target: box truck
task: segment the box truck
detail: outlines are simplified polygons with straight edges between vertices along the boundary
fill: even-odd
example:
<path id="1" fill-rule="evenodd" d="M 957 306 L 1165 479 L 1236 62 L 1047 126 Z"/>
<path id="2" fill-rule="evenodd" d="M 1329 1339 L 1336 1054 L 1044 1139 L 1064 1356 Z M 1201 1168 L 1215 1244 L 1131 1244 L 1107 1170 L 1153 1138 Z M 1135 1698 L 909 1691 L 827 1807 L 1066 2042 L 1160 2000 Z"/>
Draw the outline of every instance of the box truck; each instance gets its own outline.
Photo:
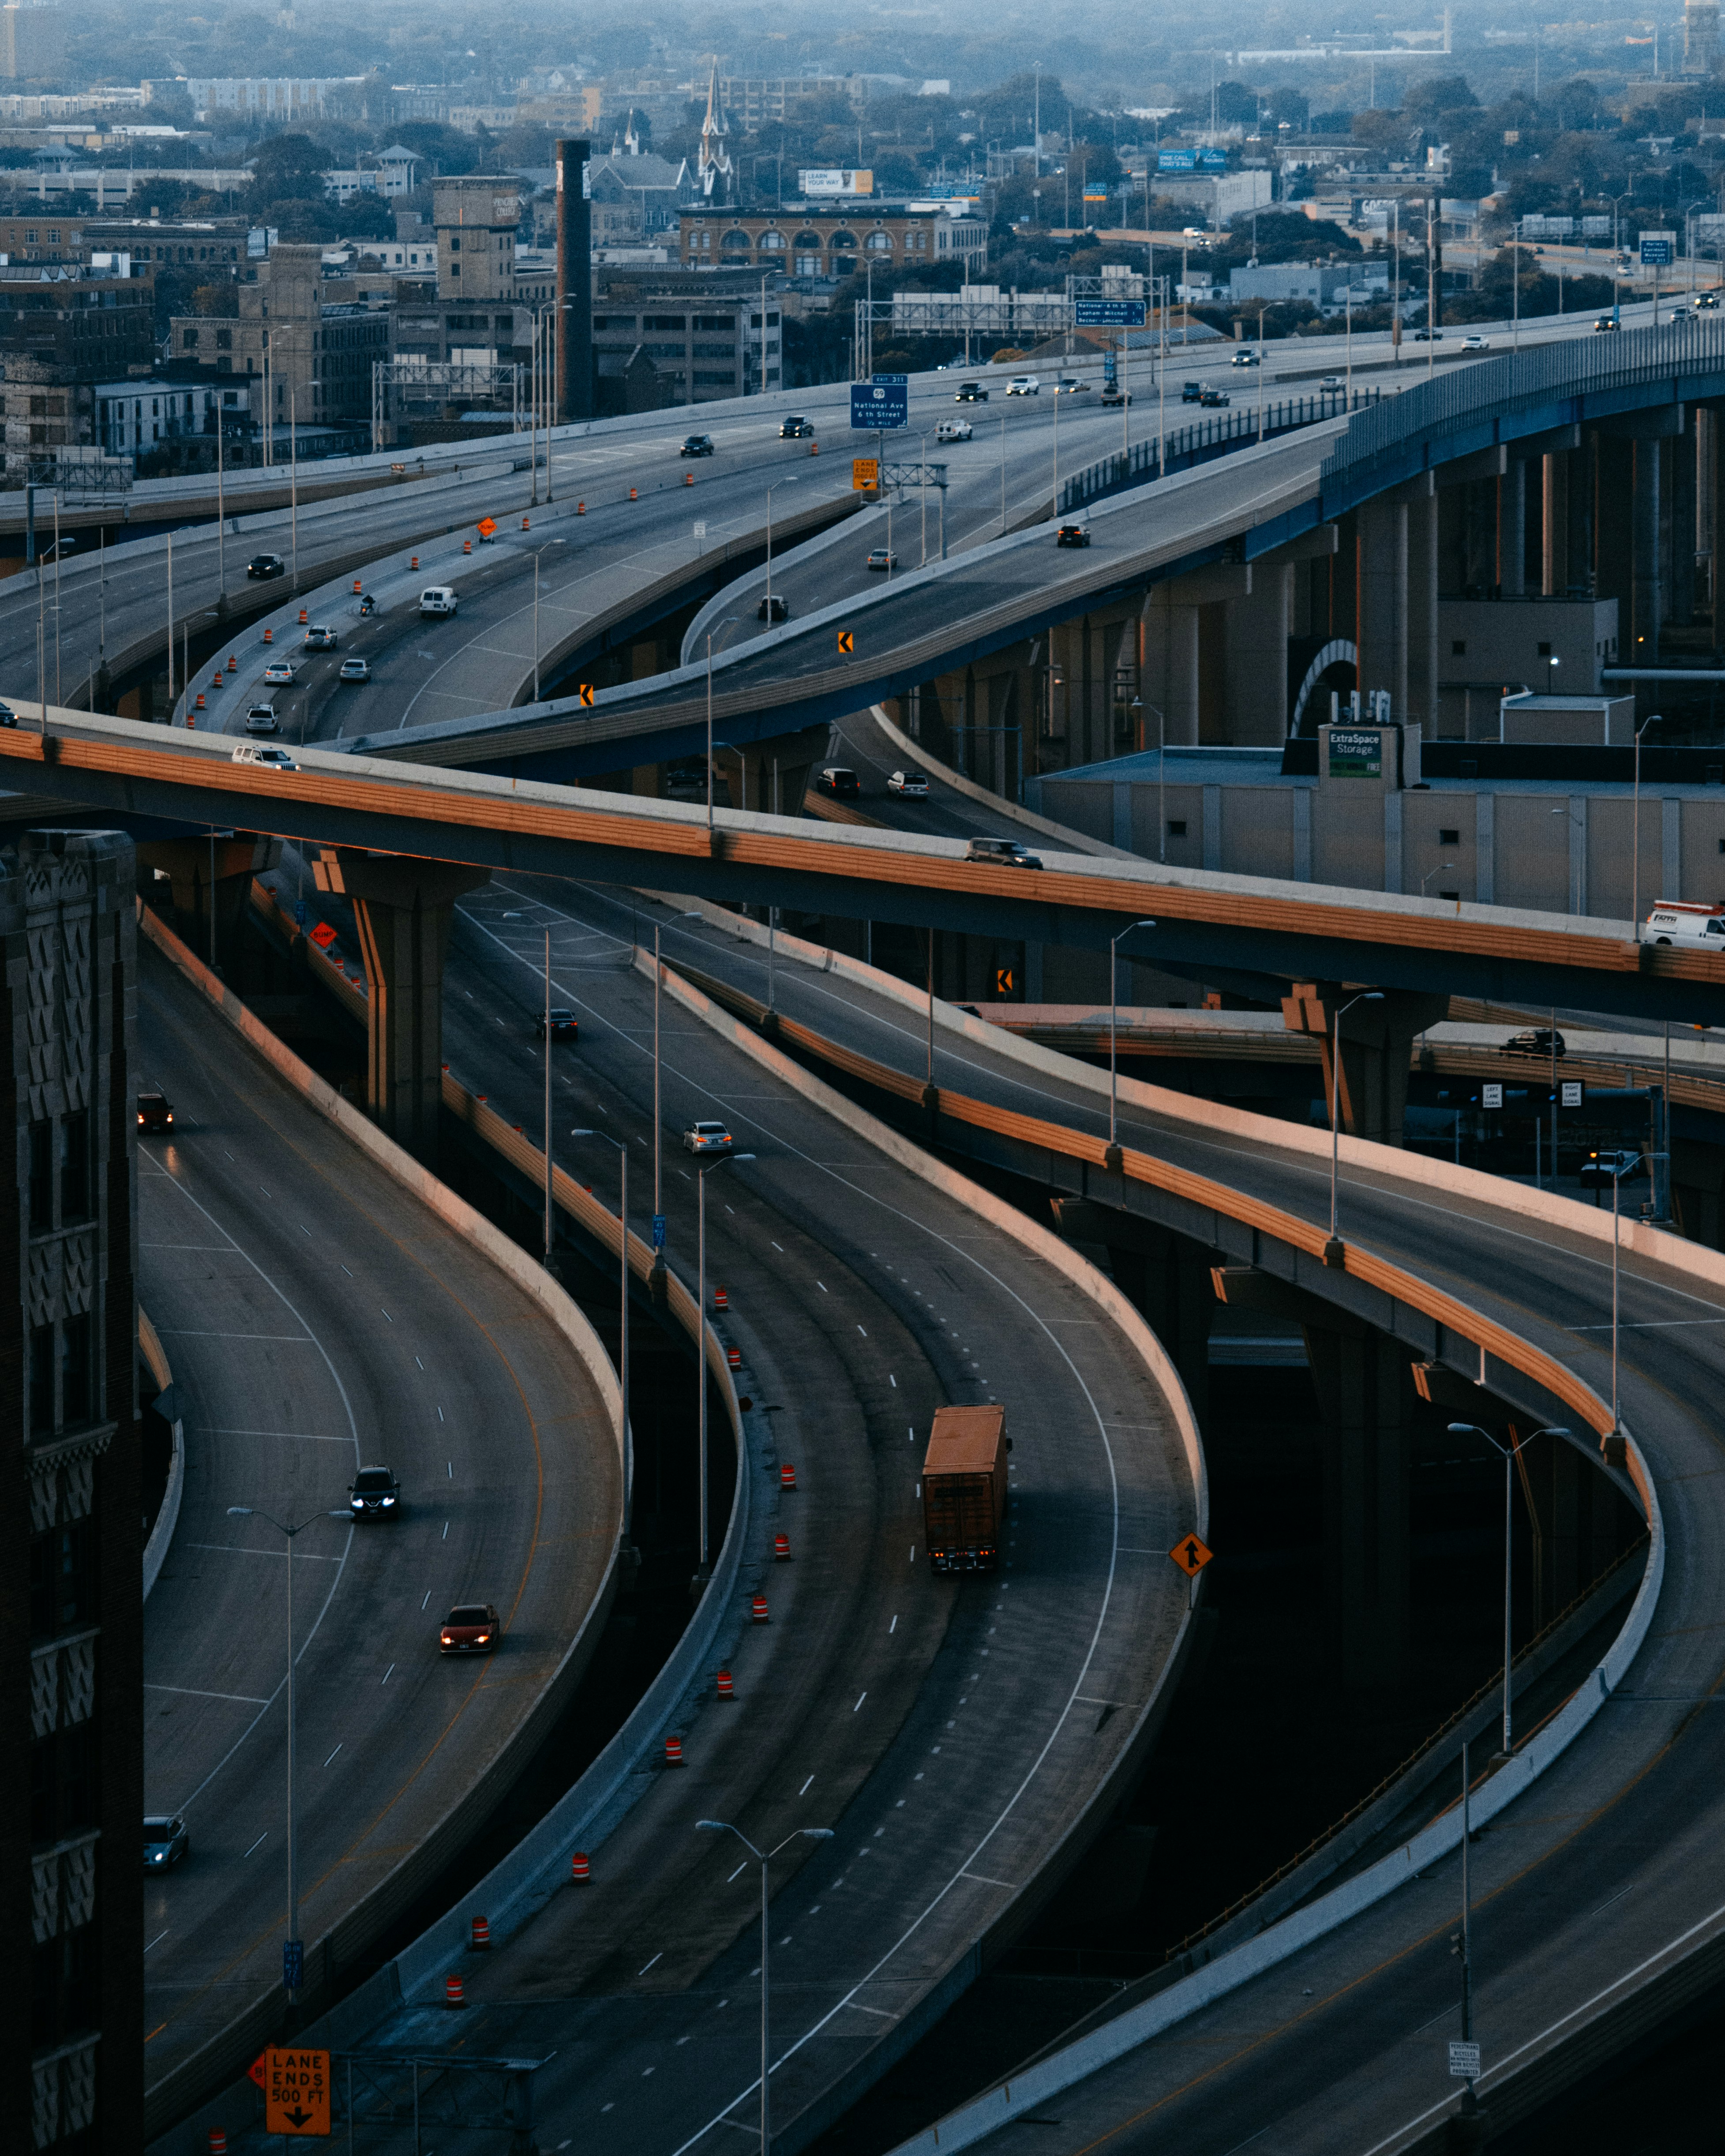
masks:
<path id="1" fill-rule="evenodd" d="M 935 1414 L 922 1475 L 926 1541 L 929 1559 L 936 1571 L 988 1571 L 997 1567 L 1007 1491 L 1007 1454 L 1010 1449 L 1004 1407 L 993 1405 L 942 1408 Z"/>

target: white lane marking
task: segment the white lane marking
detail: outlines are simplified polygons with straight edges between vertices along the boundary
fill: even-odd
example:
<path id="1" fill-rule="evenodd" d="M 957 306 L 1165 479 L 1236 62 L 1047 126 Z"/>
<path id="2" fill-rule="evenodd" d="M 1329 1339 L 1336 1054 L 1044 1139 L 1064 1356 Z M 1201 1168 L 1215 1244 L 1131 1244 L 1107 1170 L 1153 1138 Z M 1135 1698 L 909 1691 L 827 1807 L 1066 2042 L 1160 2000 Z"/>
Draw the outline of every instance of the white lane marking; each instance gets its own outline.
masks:
<path id="1" fill-rule="evenodd" d="M 267 1829 L 243 1855 L 248 1858 L 262 1843 L 269 1836 Z"/>
<path id="2" fill-rule="evenodd" d="M 815 1284 L 822 1293 L 829 1293 L 824 1282 L 817 1280 Z"/>
<path id="3" fill-rule="evenodd" d="M 284 1560 L 288 1553 L 263 1546 L 240 1546 L 191 1542 L 184 1546 L 193 1548 L 228 1553 L 264 1556 Z M 316 1562 L 340 1564 L 346 1559 L 299 1552 L 297 1558 L 298 1563 Z"/>
<path id="4" fill-rule="evenodd" d="M 896 1389 L 896 1375 L 889 1372 L 889 1383 L 892 1389 Z"/>
<path id="5" fill-rule="evenodd" d="M 279 1335 L 199 1330 L 190 1328 L 159 1328 L 160 1337 L 189 1337 L 282 1342 L 300 1344 L 316 1344 L 312 1335 L 306 1333 L 300 1335 Z"/>
<path id="6" fill-rule="evenodd" d="M 662 1957 L 662 1950 L 653 1956 L 649 1963 L 638 1971 L 638 1975 L 644 1975 Z"/>
<path id="7" fill-rule="evenodd" d="M 421 1608 L 423 1611 L 429 1603 L 429 1587 L 422 1601 Z"/>
<path id="8" fill-rule="evenodd" d="M 143 1688 L 146 1691 L 167 1691 L 184 1696 L 197 1697 L 234 1702 L 262 1705 L 267 1702 L 255 1696 L 234 1695 L 196 1688 L 146 1682 Z"/>
<path id="9" fill-rule="evenodd" d="M 726 1883 L 732 1883 L 737 1877 L 747 1868 L 747 1859 L 743 1863 L 739 1865 L 732 1874 L 729 1876 Z"/>
<path id="10" fill-rule="evenodd" d="M 146 1954 L 157 1943 L 160 1943 L 162 1939 L 167 1936 L 167 1931 L 166 1928 L 162 1932 L 157 1934 L 155 1938 L 149 1942 L 143 1951 Z"/>
<path id="11" fill-rule="evenodd" d="M 1018 1891 L 1009 1883 L 974 1871 L 966 1871 L 962 1876 L 978 1883 L 983 1883 L 1009 1892 Z"/>
<path id="12" fill-rule="evenodd" d="M 807 1779 L 798 1792 L 799 1797 L 805 1794 L 811 1785 L 814 1777 L 812 1773 Z"/>
<path id="13" fill-rule="evenodd" d="M 853 1713 L 858 1712 L 868 1696 L 865 1689 L 860 1696 L 853 1708 Z"/>
<path id="14" fill-rule="evenodd" d="M 392 1661 L 379 1683 L 386 1686 L 396 1664 Z"/>
<path id="15" fill-rule="evenodd" d="M 841 2003 L 854 2010 L 889 2020 L 896 2019 L 894 2015 L 884 2010 L 868 2006 L 853 1999 L 850 1999 Z"/>
<path id="16" fill-rule="evenodd" d="M 342 1744 L 340 1742 L 323 1763 L 326 1768 L 330 1764 L 342 1748 Z"/>
<path id="17" fill-rule="evenodd" d="M 896 1627 L 898 1621 L 898 1616 L 895 1613 L 889 1627 L 889 1635 L 896 1631 Z"/>
<path id="18" fill-rule="evenodd" d="M 213 1435 L 229 1435 L 288 1440 L 348 1443 L 348 1440 L 325 1434 L 245 1429 L 222 1426 L 193 1424 L 195 1428 Z"/>

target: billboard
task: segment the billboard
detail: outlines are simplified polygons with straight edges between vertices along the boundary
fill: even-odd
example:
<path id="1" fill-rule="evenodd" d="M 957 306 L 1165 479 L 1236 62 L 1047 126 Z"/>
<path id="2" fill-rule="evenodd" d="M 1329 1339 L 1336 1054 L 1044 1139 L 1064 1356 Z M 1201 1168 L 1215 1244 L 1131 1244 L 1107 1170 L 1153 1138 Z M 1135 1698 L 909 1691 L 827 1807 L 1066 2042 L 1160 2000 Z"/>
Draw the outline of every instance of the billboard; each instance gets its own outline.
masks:
<path id="1" fill-rule="evenodd" d="M 1158 153 L 1158 169 L 1162 172 L 1192 172 L 1196 167 L 1196 152 L 1190 150 L 1163 150 Z"/>
<path id="2" fill-rule="evenodd" d="M 818 168 L 799 170 L 798 178 L 801 192 L 806 198 L 870 196 L 872 192 L 872 171 L 833 168 Z"/>

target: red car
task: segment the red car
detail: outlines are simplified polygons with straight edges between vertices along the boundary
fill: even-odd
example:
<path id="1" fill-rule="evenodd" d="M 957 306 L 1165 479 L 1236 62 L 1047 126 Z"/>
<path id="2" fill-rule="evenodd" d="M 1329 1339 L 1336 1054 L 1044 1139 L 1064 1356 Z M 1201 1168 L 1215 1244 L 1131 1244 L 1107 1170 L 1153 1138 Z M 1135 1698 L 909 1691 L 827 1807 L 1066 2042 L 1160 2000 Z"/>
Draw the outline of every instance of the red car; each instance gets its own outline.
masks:
<path id="1" fill-rule="evenodd" d="M 454 1607 L 440 1628 L 439 1647 L 443 1654 L 491 1651 L 496 1643 L 500 1630 L 497 1612 L 492 1604 L 465 1604 Z"/>

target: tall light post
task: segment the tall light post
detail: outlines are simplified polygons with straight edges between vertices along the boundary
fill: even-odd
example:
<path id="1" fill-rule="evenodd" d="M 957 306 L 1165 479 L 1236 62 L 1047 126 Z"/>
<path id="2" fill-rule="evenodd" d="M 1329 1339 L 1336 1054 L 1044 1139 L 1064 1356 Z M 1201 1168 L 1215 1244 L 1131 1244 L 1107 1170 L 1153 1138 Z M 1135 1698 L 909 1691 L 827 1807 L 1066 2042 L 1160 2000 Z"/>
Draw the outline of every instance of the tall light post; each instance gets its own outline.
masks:
<path id="1" fill-rule="evenodd" d="M 568 1135 L 572 1138 L 595 1138 L 613 1145 L 619 1152 L 619 1368 L 620 1394 L 619 1419 L 619 1442 L 624 1466 L 624 1518 L 626 1525 L 630 1517 L 634 1481 L 632 1435 L 629 1418 L 628 1199 L 629 1152 L 626 1142 L 591 1127 L 572 1128 Z"/>
<path id="2" fill-rule="evenodd" d="M 1338 1194 L 1340 1024 L 1346 1013 L 1362 1001 L 1384 1001 L 1383 992 L 1366 991 L 1357 994 L 1336 1011 L 1332 1030 L 1332 1149 L 1330 1196 L 1329 1243 L 1333 1245 L 1337 1242 L 1337 1200 Z"/>
<path id="3" fill-rule="evenodd" d="M 1450 1435 L 1476 1434 L 1501 1454 L 1504 1463 L 1504 1516 L 1502 1757 L 1507 1760 L 1512 1755 L 1511 1672 L 1512 1658 L 1512 1471 L 1520 1445 L 1506 1445 L 1481 1425 L 1457 1421 L 1447 1425 Z M 1565 1427 L 1552 1426 L 1532 1433 L 1522 1444 L 1530 1444 L 1533 1437 L 1548 1435 L 1566 1440 L 1573 1434 Z"/>
<path id="4" fill-rule="evenodd" d="M 1154 929 L 1158 924 L 1154 918 L 1143 918 L 1131 923 L 1111 938 L 1110 957 L 1110 1094 L 1109 1145 L 1111 1149 L 1117 1146 L 1117 951 L 1119 942 L 1138 929 Z"/>
<path id="5" fill-rule="evenodd" d="M 752 1152 L 732 1152 L 697 1170 L 698 1200 L 697 1301 L 696 1350 L 697 1353 L 699 1474 L 699 1562 L 697 1578 L 704 1583 L 709 1575 L 708 1490 L 709 1486 L 707 1388 L 705 1349 L 706 1310 L 705 1293 L 706 1190 L 708 1176 L 727 1166 L 757 1158 Z"/>
<path id="6" fill-rule="evenodd" d="M 703 1819 L 696 1822 L 696 1830 L 728 1832 L 737 1836 L 759 1866 L 761 1891 L 760 2096 L 760 2156 L 770 2156 L 768 1968 L 769 1964 L 769 1866 L 772 1860 L 793 1839 L 827 1840 L 834 1838 L 833 1830 L 820 1828 L 798 1829 L 768 1852 L 762 1852 L 732 1823 Z"/>
<path id="7" fill-rule="evenodd" d="M 1421 897 L 1427 896 L 1427 887 L 1432 876 L 1455 868 L 1456 865 L 1452 863 L 1440 862 L 1425 873 L 1421 880 Z"/>
<path id="8" fill-rule="evenodd" d="M 284 1946 L 284 1984 L 290 2004 L 295 2004 L 303 1984 L 303 1944 L 298 1935 L 298 1892 L 295 1801 L 295 1719 L 293 1568 L 293 1543 L 299 1534 L 324 1517 L 352 1520 L 349 1512 L 334 1510 L 313 1515 L 291 1527 L 259 1508 L 234 1505 L 227 1508 L 228 1517 L 262 1517 L 287 1538 L 287 1666 L 286 1686 L 287 1759 L 287 1934 Z"/>
<path id="9" fill-rule="evenodd" d="M 1632 796 L 1632 906 L 1634 941 L 1641 942 L 1641 924 L 1639 904 L 1639 793 L 1641 737 L 1650 726 L 1660 721 L 1661 714 L 1651 714 L 1635 733 Z"/>
<path id="10" fill-rule="evenodd" d="M 766 490 L 767 511 L 766 526 L 766 583 L 767 622 L 769 631 L 773 624 L 772 595 L 773 529 L 772 521 L 772 500 L 774 491 L 778 488 L 798 484 L 798 479 L 793 477 L 777 480 Z"/>
<path id="11" fill-rule="evenodd" d="M 715 636 L 725 627 L 736 624 L 739 617 L 725 617 L 710 628 L 706 635 L 707 666 L 706 670 L 706 825 L 710 846 L 713 830 L 714 799 L 712 767 L 713 737 L 713 643 Z"/>

